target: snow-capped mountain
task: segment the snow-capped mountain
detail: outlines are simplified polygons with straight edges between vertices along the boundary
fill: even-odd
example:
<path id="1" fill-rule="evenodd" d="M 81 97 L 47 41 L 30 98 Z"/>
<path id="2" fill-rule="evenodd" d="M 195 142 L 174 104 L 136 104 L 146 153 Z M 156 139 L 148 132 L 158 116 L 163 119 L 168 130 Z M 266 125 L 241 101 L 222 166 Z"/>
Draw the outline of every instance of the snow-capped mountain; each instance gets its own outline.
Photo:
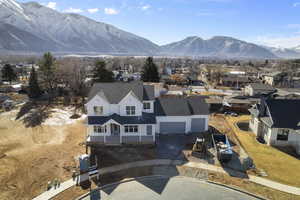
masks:
<path id="1" fill-rule="evenodd" d="M 211 56 L 216 57 L 239 58 L 276 58 L 276 56 L 268 50 L 257 45 L 250 43 L 245 42 L 234 38 L 221 36 L 217 36 L 207 40 L 203 40 L 202 38 L 196 36 L 192 36 L 185 39 L 181 41 L 165 45 L 161 47 L 161 53 L 165 55 L 177 55 L 184 56 L 188 55 L 192 56 L 211 57 Z"/>
<path id="2" fill-rule="evenodd" d="M 280 48 L 272 47 L 262 46 L 265 48 L 270 51 L 278 57 L 281 58 L 293 59 L 294 58 L 300 58 L 300 50 L 298 53 L 296 49 L 297 48 Z"/>
<path id="3" fill-rule="evenodd" d="M 24 3 L 19 3 L 13 0 L 0 0 L 0 52 L 24 52 L 29 53 L 33 52 L 42 53 L 46 51 L 69 53 L 88 53 L 111 54 L 144 55 L 160 55 L 183 56 L 197 56 L 231 58 L 277 58 L 274 54 L 268 50 L 260 46 L 228 37 L 214 37 L 208 40 L 204 40 L 198 37 L 189 37 L 181 41 L 162 46 L 161 47 L 148 40 L 128 32 L 119 29 L 111 25 L 96 21 L 77 14 L 62 13 L 34 2 Z"/>
<path id="4" fill-rule="evenodd" d="M 291 49 L 293 50 L 299 53 L 300 53 L 300 45 L 298 46 L 297 46 Z"/>
<path id="5" fill-rule="evenodd" d="M 140 55 L 138 54 L 152 54 L 156 52 L 159 47 L 150 41 L 135 35 L 121 30 L 111 25 L 95 21 L 83 16 L 76 14 L 61 13 L 57 11 L 34 2 L 26 3 L 18 3 L 13 0 L 0 0 L 0 15 L 1 29 L 5 30 L 6 36 L 0 39 L 0 50 L 10 50 L 14 51 L 19 50 L 31 50 L 34 52 L 47 51 L 72 52 L 87 52 L 110 53 L 114 54 L 119 53 Z M 9 27 L 7 30 L 5 27 Z"/>

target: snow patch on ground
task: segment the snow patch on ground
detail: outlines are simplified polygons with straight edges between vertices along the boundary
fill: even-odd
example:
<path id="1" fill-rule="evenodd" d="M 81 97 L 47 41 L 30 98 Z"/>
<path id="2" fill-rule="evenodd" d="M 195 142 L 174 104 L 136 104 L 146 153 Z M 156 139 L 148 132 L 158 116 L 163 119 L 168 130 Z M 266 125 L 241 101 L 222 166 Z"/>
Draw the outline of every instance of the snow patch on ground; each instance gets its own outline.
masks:
<path id="1" fill-rule="evenodd" d="M 77 119 L 73 119 L 69 118 L 74 114 L 74 108 L 69 108 L 61 109 L 55 108 L 51 110 L 51 114 L 50 117 L 45 120 L 45 122 L 43 122 L 43 125 L 56 126 L 61 126 L 75 123 L 76 121 L 85 119 L 86 117 L 86 115 L 85 114 L 81 114 L 81 117 Z"/>

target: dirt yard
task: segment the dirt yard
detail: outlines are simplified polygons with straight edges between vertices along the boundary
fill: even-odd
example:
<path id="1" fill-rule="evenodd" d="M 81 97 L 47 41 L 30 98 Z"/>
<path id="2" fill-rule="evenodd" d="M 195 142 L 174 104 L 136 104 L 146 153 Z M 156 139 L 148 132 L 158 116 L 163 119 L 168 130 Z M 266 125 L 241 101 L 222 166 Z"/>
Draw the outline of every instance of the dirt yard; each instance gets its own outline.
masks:
<path id="1" fill-rule="evenodd" d="M 72 123 L 68 123 L 64 125 L 43 125 L 32 128 L 26 128 L 21 120 L 15 121 L 18 110 L 12 111 L 0 114 L 0 200 L 21 199 L 31 199 L 41 193 L 46 189 L 47 182 L 57 178 L 62 181 L 70 178 L 72 170 L 76 165 L 75 157 L 85 152 L 85 148 L 82 144 L 85 138 L 86 131 L 83 122 L 79 120 Z M 51 117 L 47 120 L 52 120 Z M 53 121 L 58 119 L 53 119 Z"/>

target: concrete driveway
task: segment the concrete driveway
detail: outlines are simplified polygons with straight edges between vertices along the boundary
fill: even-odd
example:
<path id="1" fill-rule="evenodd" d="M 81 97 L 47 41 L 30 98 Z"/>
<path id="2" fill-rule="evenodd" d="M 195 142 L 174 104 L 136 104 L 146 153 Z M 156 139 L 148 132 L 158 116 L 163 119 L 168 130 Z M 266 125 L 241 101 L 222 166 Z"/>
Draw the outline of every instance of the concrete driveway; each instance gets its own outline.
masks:
<path id="1" fill-rule="evenodd" d="M 93 192 L 94 199 L 89 196 L 82 199 L 85 200 L 95 199 L 109 200 L 137 200 L 141 199 L 150 200 L 169 200 L 173 199 L 180 200 L 214 200 L 218 199 L 227 200 L 254 200 L 258 199 L 253 197 L 237 191 L 231 189 L 192 178 L 182 177 L 175 177 L 171 178 L 154 176 L 156 177 L 149 177 L 125 183 L 112 185 L 105 187 L 99 192 Z"/>
<path id="2" fill-rule="evenodd" d="M 187 136 L 183 134 L 177 134 L 175 135 L 162 135 L 158 136 L 157 140 L 157 150 L 158 158 L 163 159 L 181 160 L 185 160 L 185 156 L 183 155 L 182 151 L 185 147 L 187 142 L 188 136 Z"/>

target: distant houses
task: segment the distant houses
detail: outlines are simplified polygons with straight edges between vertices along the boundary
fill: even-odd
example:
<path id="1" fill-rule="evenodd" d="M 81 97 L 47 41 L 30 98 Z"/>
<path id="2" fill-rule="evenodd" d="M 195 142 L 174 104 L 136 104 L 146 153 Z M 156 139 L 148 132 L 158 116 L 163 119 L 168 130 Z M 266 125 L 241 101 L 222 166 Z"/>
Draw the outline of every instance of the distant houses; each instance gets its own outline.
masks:
<path id="1" fill-rule="evenodd" d="M 277 90 L 270 85 L 265 84 L 261 83 L 251 83 L 248 85 L 246 85 L 244 91 L 246 96 L 247 95 L 251 96 L 260 95 L 264 95 L 269 94 L 276 91 Z"/>

